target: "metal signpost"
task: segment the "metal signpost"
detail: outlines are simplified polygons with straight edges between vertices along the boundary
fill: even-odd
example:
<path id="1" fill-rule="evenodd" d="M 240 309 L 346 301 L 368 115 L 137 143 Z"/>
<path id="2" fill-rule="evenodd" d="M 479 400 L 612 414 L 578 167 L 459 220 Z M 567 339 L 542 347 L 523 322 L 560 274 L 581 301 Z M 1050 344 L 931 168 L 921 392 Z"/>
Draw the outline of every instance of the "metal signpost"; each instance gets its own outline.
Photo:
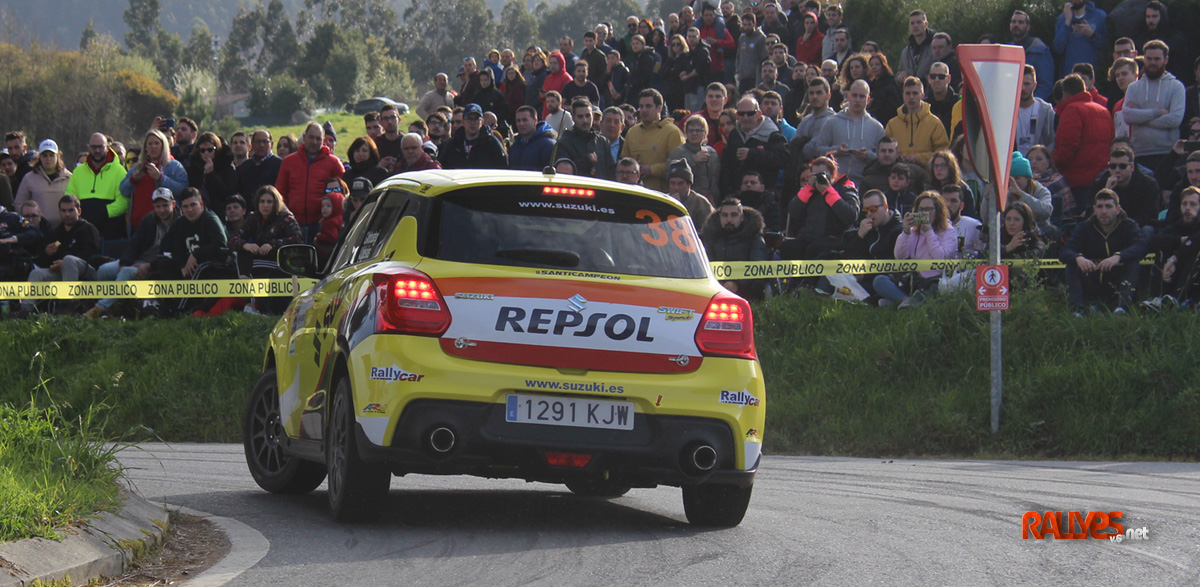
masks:
<path id="1" fill-rule="evenodd" d="M 989 264 L 993 267 L 1000 264 L 1000 231 L 1003 227 L 1001 216 L 1005 206 L 1025 60 L 1023 47 L 1008 45 L 965 45 L 958 45 L 957 51 L 965 86 L 962 101 L 962 111 L 967 150 L 976 171 L 989 186 L 988 195 L 994 206 L 981 207 L 991 215 L 989 235 Z M 994 435 L 999 429 L 1002 387 L 1001 316 L 999 309 L 991 309 L 990 314 L 991 394 L 991 430 Z M 990 219 L 981 212 L 981 219 L 986 223 Z M 983 276 L 989 269 L 980 268 Z"/>

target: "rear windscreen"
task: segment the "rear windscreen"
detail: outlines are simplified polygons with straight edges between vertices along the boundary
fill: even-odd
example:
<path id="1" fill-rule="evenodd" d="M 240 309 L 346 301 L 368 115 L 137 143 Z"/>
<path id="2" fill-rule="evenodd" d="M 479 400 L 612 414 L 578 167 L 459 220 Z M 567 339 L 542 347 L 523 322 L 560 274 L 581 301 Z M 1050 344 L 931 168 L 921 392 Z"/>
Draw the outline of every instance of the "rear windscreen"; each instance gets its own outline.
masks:
<path id="1" fill-rule="evenodd" d="M 702 278 L 706 276 L 705 259 L 691 219 L 667 204 L 639 196 L 605 190 L 577 190 L 575 195 L 547 193 L 571 188 L 517 185 L 467 188 L 437 198 L 436 234 L 430 234 L 437 250 L 431 256 L 447 261 L 675 278 Z"/>

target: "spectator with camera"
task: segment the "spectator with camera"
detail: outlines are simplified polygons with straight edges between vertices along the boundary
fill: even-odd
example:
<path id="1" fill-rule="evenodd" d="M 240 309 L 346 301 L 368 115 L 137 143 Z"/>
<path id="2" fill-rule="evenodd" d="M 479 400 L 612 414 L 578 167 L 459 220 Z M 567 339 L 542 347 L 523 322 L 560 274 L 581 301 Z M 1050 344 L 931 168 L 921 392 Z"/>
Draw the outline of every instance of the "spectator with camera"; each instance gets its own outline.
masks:
<path id="1" fill-rule="evenodd" d="M 769 257 L 763 234 L 764 226 L 762 215 L 752 207 L 744 206 L 739 199 L 730 197 L 723 200 L 715 212 L 706 220 L 701 231 L 701 237 L 710 261 L 763 261 Z M 721 283 L 727 289 L 747 299 L 762 299 L 765 280 L 729 280 Z"/>
<path id="2" fill-rule="evenodd" d="M 944 200 L 938 192 L 926 191 L 919 195 L 914 204 L 914 211 L 903 215 L 902 232 L 898 237 L 894 249 L 895 259 L 946 259 L 953 258 L 958 248 L 957 230 L 950 222 L 949 213 Z M 876 276 L 873 281 L 874 289 L 882 298 L 879 302 L 880 307 L 896 306 L 901 309 L 921 304 L 926 296 L 936 294 L 942 270 L 922 270 L 901 275 L 887 274 Z"/>
<path id="3" fill-rule="evenodd" d="M 838 168 L 836 162 L 826 156 L 812 160 L 809 181 L 789 203 L 786 234 L 789 238 L 784 241 L 781 251 L 785 259 L 818 259 L 828 252 L 840 249 L 843 233 L 855 223 L 859 210 L 858 192 L 854 183 L 844 176 L 837 177 Z"/>
<path id="4" fill-rule="evenodd" d="M 1119 194 L 1108 188 L 1100 190 L 1093 198 L 1091 217 L 1076 228 L 1060 253 L 1060 259 L 1066 266 L 1068 304 L 1077 317 L 1082 317 L 1086 306 L 1099 303 L 1115 307 L 1115 312 L 1124 313 L 1134 299 L 1140 272 L 1139 261 L 1147 251 L 1147 241 L 1137 222 L 1130 218 L 1121 207 Z"/>

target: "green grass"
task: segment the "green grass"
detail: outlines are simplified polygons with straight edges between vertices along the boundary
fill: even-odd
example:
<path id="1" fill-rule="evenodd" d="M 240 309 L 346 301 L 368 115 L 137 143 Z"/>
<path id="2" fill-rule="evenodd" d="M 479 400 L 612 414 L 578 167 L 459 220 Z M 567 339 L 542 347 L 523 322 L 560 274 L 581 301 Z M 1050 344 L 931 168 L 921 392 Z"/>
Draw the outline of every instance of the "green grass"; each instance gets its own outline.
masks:
<path id="1" fill-rule="evenodd" d="M 59 539 L 57 528 L 76 523 L 101 511 L 113 509 L 122 502 L 117 482 L 122 474 L 116 464 L 115 445 L 105 444 L 108 406 L 99 405 L 87 408 L 73 418 L 64 416 L 67 411 L 53 404 L 43 406 L 32 400 L 20 408 L 0 404 L 0 538 L 1 542 L 33 537 Z"/>
<path id="2" fill-rule="evenodd" d="M 912 455 L 1072 458 L 1197 458 L 1200 454 L 1200 365 L 1193 359 L 1200 351 L 1200 313 L 1184 312 L 1130 316 L 1099 314 L 1082 320 L 1071 316 L 1059 291 L 1037 289 L 1014 296 L 1011 310 L 1003 313 L 1003 397 L 1000 433 L 990 433 L 990 366 L 988 313 L 975 311 L 973 298 L 966 292 L 936 297 L 923 307 L 901 312 L 840 303 L 813 295 L 795 299 L 775 299 L 756 306 L 756 336 L 768 390 L 767 448 L 776 453 L 871 456 Z"/>
<path id="3" fill-rule="evenodd" d="M 114 429 L 126 430 L 145 425 L 148 435 L 176 441 L 239 442 L 239 425 L 250 388 L 260 372 L 267 335 L 276 318 L 234 313 L 217 318 L 185 318 L 168 321 L 150 320 L 131 322 L 109 320 L 89 321 L 73 316 L 43 316 L 35 320 L 7 320 L 0 323 L 0 333 L 8 342 L 8 349 L 0 363 L 0 381 L 7 382 L 0 394 L 0 405 L 24 405 L 44 381 L 50 394 L 60 403 L 80 407 L 104 402 L 115 406 L 110 415 Z"/>
<path id="4" fill-rule="evenodd" d="M 768 405 L 766 448 L 769 453 L 874 456 L 928 455 L 1003 458 L 1200 458 L 1200 337 L 1200 312 L 1180 311 L 1126 316 L 1099 314 L 1083 320 L 1071 317 L 1060 291 L 1035 289 L 1014 295 L 1013 310 L 1004 313 L 1004 396 L 1000 434 L 990 433 L 990 378 L 987 313 L 977 312 L 967 292 L 936 297 L 922 307 L 903 311 L 857 306 L 814 295 L 774 300 L 755 305 L 757 346 L 767 383 Z M 42 382 L 71 418 L 77 413 L 68 406 L 113 405 L 108 417 L 117 431 L 145 426 L 145 435 L 171 441 L 240 442 L 239 426 L 247 395 L 260 371 L 265 342 L 275 318 L 232 314 L 214 319 L 126 322 L 61 317 L 0 321 L 0 331 L 12 349 L 0 361 L 0 404 L 25 405 Z"/>
<path id="5" fill-rule="evenodd" d="M 315 116 L 314 120 L 323 124 L 327 121 L 332 123 L 338 136 L 338 148 L 336 154 L 339 158 L 346 159 L 346 151 L 354 139 L 361 136 L 366 136 L 363 116 L 344 112 Z M 305 124 L 298 125 L 272 126 L 267 127 L 275 141 L 280 137 L 290 133 L 299 139 L 304 132 Z M 419 119 L 414 110 L 410 110 L 408 114 L 402 116 L 399 125 L 399 129 L 401 133 L 407 132 L 408 125 Z M 250 134 L 255 128 L 242 128 L 236 126 L 228 129 L 222 128 L 223 136 L 228 137 L 233 131 L 241 130 Z"/>

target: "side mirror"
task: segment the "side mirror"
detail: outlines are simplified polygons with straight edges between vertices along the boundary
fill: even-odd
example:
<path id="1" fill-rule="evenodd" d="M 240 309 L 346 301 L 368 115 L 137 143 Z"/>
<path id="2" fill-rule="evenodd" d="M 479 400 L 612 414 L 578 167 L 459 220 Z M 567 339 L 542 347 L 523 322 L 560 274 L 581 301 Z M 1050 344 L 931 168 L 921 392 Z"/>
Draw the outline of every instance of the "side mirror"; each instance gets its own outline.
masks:
<path id="1" fill-rule="evenodd" d="M 289 274 L 299 277 L 319 279 L 319 271 L 317 255 L 315 247 L 304 244 L 290 244 L 279 248 L 277 254 L 277 261 L 281 270 Z"/>

